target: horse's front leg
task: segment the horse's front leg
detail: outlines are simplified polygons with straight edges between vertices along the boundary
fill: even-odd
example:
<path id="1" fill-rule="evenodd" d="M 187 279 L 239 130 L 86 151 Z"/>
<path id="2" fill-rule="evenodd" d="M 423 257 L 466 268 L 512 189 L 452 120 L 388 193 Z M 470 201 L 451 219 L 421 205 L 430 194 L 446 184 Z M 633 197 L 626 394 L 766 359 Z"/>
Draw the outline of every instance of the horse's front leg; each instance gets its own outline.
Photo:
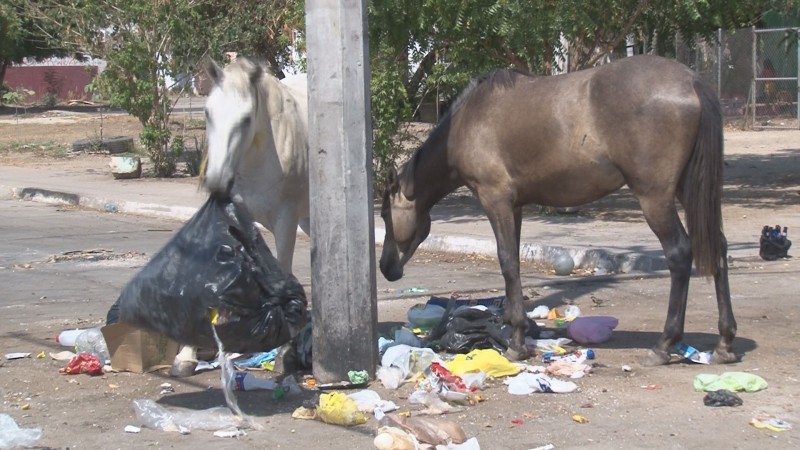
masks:
<path id="1" fill-rule="evenodd" d="M 506 355 L 513 360 L 523 360 L 529 358 L 529 353 L 525 345 L 525 338 L 528 328 L 528 322 L 524 310 L 520 274 L 520 264 L 519 255 L 521 220 L 521 208 L 495 202 L 484 206 L 496 238 L 498 258 L 505 284 L 505 293 L 504 322 L 513 327 L 512 339 Z"/>
<path id="2" fill-rule="evenodd" d="M 298 220 L 295 211 L 291 210 L 287 211 L 282 211 L 279 215 L 273 226 L 273 235 L 275 239 L 276 257 L 282 269 L 288 274 L 292 274 L 293 257 L 297 234 Z"/>
<path id="3" fill-rule="evenodd" d="M 173 364 L 169 371 L 169 375 L 173 377 L 177 377 L 181 378 L 193 375 L 198 364 L 197 355 L 197 348 L 189 345 L 184 345 L 178 354 L 174 358 Z"/>

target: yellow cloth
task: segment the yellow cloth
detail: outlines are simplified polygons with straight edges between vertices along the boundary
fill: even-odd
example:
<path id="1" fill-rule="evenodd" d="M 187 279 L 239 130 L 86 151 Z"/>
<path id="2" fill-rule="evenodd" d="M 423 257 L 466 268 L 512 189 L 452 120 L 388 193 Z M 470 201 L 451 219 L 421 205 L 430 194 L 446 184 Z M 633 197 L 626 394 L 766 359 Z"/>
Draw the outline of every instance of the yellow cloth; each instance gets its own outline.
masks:
<path id="1" fill-rule="evenodd" d="M 446 364 L 447 368 L 455 375 L 460 375 L 473 372 L 483 372 L 492 377 L 500 377 L 514 375 L 520 372 L 520 368 L 513 364 L 506 358 L 494 349 L 477 349 L 465 354 L 457 354 L 454 359 Z"/>

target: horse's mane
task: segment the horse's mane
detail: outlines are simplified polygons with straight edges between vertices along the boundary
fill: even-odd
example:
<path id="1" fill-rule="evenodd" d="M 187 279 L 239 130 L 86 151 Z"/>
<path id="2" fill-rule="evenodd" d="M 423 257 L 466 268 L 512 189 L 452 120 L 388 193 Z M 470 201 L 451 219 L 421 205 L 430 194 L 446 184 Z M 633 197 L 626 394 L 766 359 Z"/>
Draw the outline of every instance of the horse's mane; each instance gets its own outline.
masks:
<path id="1" fill-rule="evenodd" d="M 425 149 L 434 142 L 443 138 L 449 131 L 449 126 L 453 116 L 465 105 L 468 99 L 483 92 L 512 88 L 520 79 L 527 79 L 531 77 L 531 73 L 516 69 L 496 69 L 479 77 L 472 79 L 469 84 L 453 102 L 451 106 L 420 148 L 415 152 L 407 162 L 404 174 L 406 178 L 406 185 L 413 184 L 413 174 L 425 156 Z"/>
<path id="2" fill-rule="evenodd" d="M 458 111 L 470 97 L 480 91 L 512 88 L 520 78 L 526 78 L 531 76 L 530 73 L 517 69 L 497 69 L 472 79 L 468 85 L 454 101 L 441 121 L 443 121 Z"/>
<path id="3" fill-rule="evenodd" d="M 262 72 L 262 77 L 268 77 L 273 76 L 265 65 L 244 57 L 239 57 L 224 68 L 224 79 L 223 83 L 239 92 L 245 92 L 251 89 L 252 85 L 251 80 L 252 75 L 258 71 Z"/>

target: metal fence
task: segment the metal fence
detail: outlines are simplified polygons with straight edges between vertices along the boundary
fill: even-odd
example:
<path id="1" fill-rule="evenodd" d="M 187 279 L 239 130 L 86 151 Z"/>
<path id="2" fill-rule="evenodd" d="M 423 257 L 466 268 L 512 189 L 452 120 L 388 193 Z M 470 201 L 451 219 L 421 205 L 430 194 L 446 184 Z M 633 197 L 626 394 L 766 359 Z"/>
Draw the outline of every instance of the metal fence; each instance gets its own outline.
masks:
<path id="1" fill-rule="evenodd" d="M 800 74 L 798 66 L 800 51 L 800 28 L 760 29 L 750 28 L 731 32 L 719 30 L 713 42 L 703 40 L 692 43 L 677 43 L 675 49 L 675 58 L 697 71 L 706 81 L 716 87 L 727 120 L 740 122 L 741 126 L 755 129 L 772 128 L 800 129 Z"/>

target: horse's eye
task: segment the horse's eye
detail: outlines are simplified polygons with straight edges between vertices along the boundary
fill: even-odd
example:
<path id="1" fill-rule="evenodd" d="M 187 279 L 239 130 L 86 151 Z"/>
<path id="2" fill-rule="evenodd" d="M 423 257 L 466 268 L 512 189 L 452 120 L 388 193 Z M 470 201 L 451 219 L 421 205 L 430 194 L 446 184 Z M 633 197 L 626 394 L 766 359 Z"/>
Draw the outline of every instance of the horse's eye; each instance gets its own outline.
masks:
<path id="1" fill-rule="evenodd" d="M 251 116 L 250 118 L 249 116 L 242 119 L 241 124 L 242 127 L 249 127 L 251 123 Z"/>

